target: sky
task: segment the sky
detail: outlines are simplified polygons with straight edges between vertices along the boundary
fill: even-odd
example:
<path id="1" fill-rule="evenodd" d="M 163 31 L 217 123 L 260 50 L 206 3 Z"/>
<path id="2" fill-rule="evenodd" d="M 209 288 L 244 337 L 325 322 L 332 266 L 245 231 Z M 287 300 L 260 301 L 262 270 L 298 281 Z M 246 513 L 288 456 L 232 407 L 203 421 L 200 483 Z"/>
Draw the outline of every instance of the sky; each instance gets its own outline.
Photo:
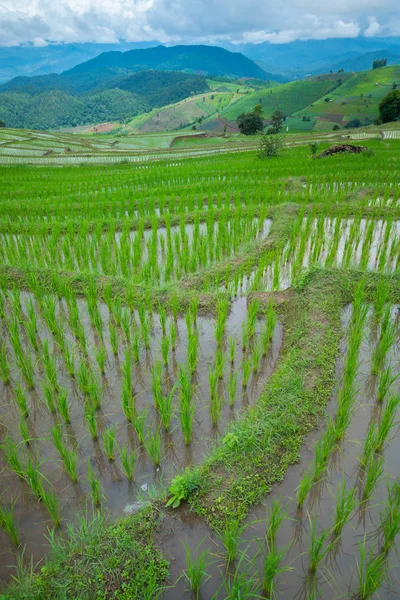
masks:
<path id="1" fill-rule="evenodd" d="M 268 42 L 280 44 L 300 39 L 352 38 L 360 36 L 370 37 L 400 35 L 400 15 L 399 0 L 287 0 L 283 3 L 276 0 L 0 0 L 0 46 L 12 46 L 30 43 L 42 47 L 50 43 L 70 43 L 83 42 L 116 43 L 120 40 L 132 42 L 157 40 L 162 43 L 207 43 L 216 44 L 226 42 L 235 44 Z"/>

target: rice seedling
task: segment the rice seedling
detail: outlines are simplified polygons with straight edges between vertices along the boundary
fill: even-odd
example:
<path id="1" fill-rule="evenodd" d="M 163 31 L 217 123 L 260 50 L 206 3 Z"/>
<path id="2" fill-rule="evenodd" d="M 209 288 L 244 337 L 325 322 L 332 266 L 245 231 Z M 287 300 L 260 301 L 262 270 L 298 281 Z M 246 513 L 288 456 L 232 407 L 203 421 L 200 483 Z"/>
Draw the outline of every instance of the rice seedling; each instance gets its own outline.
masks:
<path id="1" fill-rule="evenodd" d="M 96 417 L 95 410 L 90 401 L 87 400 L 85 403 L 85 411 L 84 411 L 86 423 L 91 437 L 93 441 L 98 441 L 98 429 Z"/>
<path id="2" fill-rule="evenodd" d="M 226 560 L 228 564 L 232 563 L 236 560 L 239 550 L 240 541 L 244 531 L 247 525 L 240 525 L 240 521 L 237 519 L 233 519 L 228 522 L 225 526 L 223 530 L 219 533 L 219 537 L 223 544 L 225 549 L 226 555 Z"/>
<path id="3" fill-rule="evenodd" d="M 343 475 L 341 482 L 337 488 L 333 531 L 335 535 L 340 535 L 344 526 L 348 521 L 351 514 L 357 506 L 356 492 L 355 488 L 347 490 L 345 477 Z"/>
<path id="4" fill-rule="evenodd" d="M 314 478 L 309 468 L 303 476 L 297 488 L 297 503 L 299 508 L 302 508 L 307 497 L 310 491 L 314 484 Z"/>
<path id="5" fill-rule="evenodd" d="M 136 458 L 136 452 L 129 452 L 124 444 L 119 453 L 123 470 L 126 477 L 127 477 L 128 481 L 132 481 L 134 477 Z"/>
<path id="6" fill-rule="evenodd" d="M 381 371 L 379 375 L 379 380 L 377 394 L 377 398 L 378 402 L 383 402 L 391 387 L 399 378 L 399 375 L 393 375 L 390 367 L 389 367 Z"/>
<path id="7" fill-rule="evenodd" d="M 383 535 L 383 540 L 382 553 L 386 555 L 394 545 L 397 536 L 400 532 L 400 486 L 398 482 L 394 482 L 388 491 L 388 497 L 384 507 L 384 512 L 381 512 L 380 519 L 381 528 Z"/>
<path id="8" fill-rule="evenodd" d="M 161 352 L 163 359 L 164 363 L 164 367 L 167 368 L 168 367 L 169 357 L 170 341 L 169 337 L 165 336 L 164 336 L 161 341 Z"/>
<path id="9" fill-rule="evenodd" d="M 19 421 L 19 430 L 22 438 L 26 446 L 29 446 L 31 441 L 31 437 L 30 436 L 28 427 L 25 416 L 22 414 L 20 414 Z"/>
<path id="10" fill-rule="evenodd" d="M 255 344 L 251 358 L 252 366 L 253 373 L 258 373 L 260 366 L 262 355 L 262 349 L 260 345 L 261 344 Z"/>
<path id="11" fill-rule="evenodd" d="M 110 318 L 109 325 L 109 336 L 111 348 L 114 356 L 118 356 L 118 347 L 119 349 L 117 331 L 114 324 L 112 320 Z"/>
<path id="12" fill-rule="evenodd" d="M 199 342 L 197 333 L 197 329 L 193 332 L 188 329 L 188 365 L 190 373 L 193 374 L 196 370 L 198 359 L 198 354 Z"/>
<path id="13" fill-rule="evenodd" d="M 384 580 L 387 571 L 386 558 L 386 554 L 378 554 L 374 557 L 374 549 L 373 545 L 368 551 L 366 545 L 366 539 L 364 538 L 359 544 L 358 579 L 358 594 L 361 600 L 367 600 L 373 596 L 376 591 L 380 588 Z"/>
<path id="14" fill-rule="evenodd" d="M 225 365 L 225 359 L 223 351 L 220 347 L 216 352 L 215 363 L 215 369 L 218 379 L 220 380 L 223 378 Z"/>
<path id="15" fill-rule="evenodd" d="M 95 353 L 96 360 L 101 374 L 104 375 L 105 371 L 105 367 L 107 356 L 106 351 L 102 343 L 100 346 L 96 348 Z"/>
<path id="16" fill-rule="evenodd" d="M 115 441 L 116 435 L 116 426 L 114 425 L 106 430 L 103 435 L 103 441 L 106 454 L 109 461 L 111 462 L 115 460 L 116 440 Z"/>
<path id="17" fill-rule="evenodd" d="M 136 332 L 134 336 L 133 336 L 131 348 L 132 350 L 132 355 L 135 362 L 136 363 L 140 362 L 140 333 Z"/>
<path id="18" fill-rule="evenodd" d="M 252 371 L 252 367 L 251 358 L 244 360 L 242 364 L 242 384 L 243 388 L 247 388 L 248 382 Z"/>
<path id="19" fill-rule="evenodd" d="M 333 547 L 336 542 L 334 541 L 328 542 L 329 537 L 331 532 L 328 530 L 323 530 L 318 536 L 317 531 L 317 517 L 310 519 L 310 535 L 309 558 L 309 568 L 311 572 L 316 572 L 319 565 L 324 558 Z"/>
<path id="20" fill-rule="evenodd" d="M 10 367 L 7 354 L 6 347 L 4 341 L 0 341 L 0 378 L 6 386 L 10 381 Z"/>
<path id="21" fill-rule="evenodd" d="M 398 407 L 400 403 L 400 395 L 396 396 L 391 396 L 386 403 L 379 423 L 377 428 L 375 440 L 375 446 L 374 451 L 379 452 L 382 448 L 390 432 L 394 426 Z"/>
<path id="22" fill-rule="evenodd" d="M 58 499 L 56 493 L 52 490 L 47 490 L 43 487 L 42 496 L 42 501 L 51 517 L 54 525 L 57 528 L 61 526 L 61 520 L 59 512 L 59 504 Z"/>
<path id="23" fill-rule="evenodd" d="M 174 353 L 176 349 L 177 337 L 177 330 L 176 326 L 174 322 L 172 322 L 170 323 L 169 332 L 171 347 L 171 348 Z"/>
<path id="24" fill-rule="evenodd" d="M 43 384 L 43 389 L 45 401 L 47 407 L 50 412 L 54 414 L 56 413 L 55 396 L 56 395 L 54 391 L 53 387 L 50 382 L 46 379 L 44 383 Z"/>
<path id="25" fill-rule="evenodd" d="M 23 477 L 30 487 L 32 491 L 39 501 L 43 499 L 44 489 L 39 463 L 37 457 L 33 458 L 28 454 L 28 459 L 23 472 Z"/>
<path id="26" fill-rule="evenodd" d="M 232 408 L 234 405 L 236 396 L 237 386 L 238 377 L 237 373 L 232 371 L 229 375 L 228 380 L 228 388 L 229 402 L 229 406 Z"/>
<path id="27" fill-rule="evenodd" d="M 193 423 L 195 411 L 195 406 L 192 398 L 192 394 L 191 385 L 187 386 L 187 381 L 182 385 L 182 378 L 181 378 L 180 401 L 179 414 L 179 418 L 182 431 L 184 439 L 186 445 L 190 445 L 193 429 Z M 186 379 L 186 375 L 183 375 L 183 381 L 187 380 Z"/>
<path id="28" fill-rule="evenodd" d="M 14 398 L 16 403 L 18 406 L 20 413 L 24 418 L 28 418 L 29 414 L 27 399 L 23 389 L 21 385 L 19 383 L 15 390 L 15 394 Z"/>
<path id="29" fill-rule="evenodd" d="M 146 435 L 144 444 L 146 451 L 154 466 L 157 467 L 161 464 L 161 438 L 160 434 L 158 430 L 154 431 L 156 432 L 151 431 Z"/>
<path id="30" fill-rule="evenodd" d="M 279 549 L 274 544 L 267 547 L 266 551 L 264 551 L 263 570 L 263 590 L 267 598 L 270 598 L 274 596 L 276 585 L 276 581 L 279 575 L 280 575 L 291 570 L 291 567 L 287 565 L 281 565 L 287 551 L 286 547 Z"/>
<path id="31" fill-rule="evenodd" d="M 223 405 L 224 400 L 223 395 L 216 393 L 210 397 L 210 413 L 212 425 L 213 427 L 217 427 L 221 413 Z"/>
<path id="32" fill-rule="evenodd" d="M 280 498 L 273 499 L 270 509 L 267 506 L 266 517 L 266 533 L 265 535 L 268 548 L 273 548 L 276 543 L 276 536 L 279 529 L 286 518 L 288 517 L 287 512 L 282 509 L 282 504 Z"/>
<path id="33" fill-rule="evenodd" d="M 373 491 L 379 482 L 383 479 L 384 475 L 384 457 L 376 455 L 370 455 L 368 462 L 365 469 L 365 476 L 363 492 L 362 498 L 365 503 L 370 499 Z"/>
<path id="34" fill-rule="evenodd" d="M 382 332 L 374 349 L 372 353 L 371 362 L 371 371 L 373 375 L 378 375 L 383 366 L 386 357 L 395 340 L 396 333 L 396 329 L 395 325 L 390 321 L 385 329 L 382 328 Z M 389 315 L 388 320 L 390 320 L 390 308 L 389 306 L 385 314 Z"/>
<path id="35" fill-rule="evenodd" d="M 198 600 L 200 596 L 200 587 L 203 580 L 207 580 L 209 577 L 207 572 L 207 568 L 209 564 L 209 550 L 202 551 L 197 557 L 194 557 L 194 553 L 197 553 L 202 541 L 196 548 L 193 555 L 188 543 L 184 544 L 186 559 L 186 569 L 183 573 L 188 581 L 191 591 L 195 594 L 196 600 Z"/>
<path id="36" fill-rule="evenodd" d="M 135 411 L 133 416 L 132 423 L 137 435 L 140 444 L 144 444 L 145 440 L 145 430 L 147 414 L 146 411 L 139 413 Z"/>
<path id="37" fill-rule="evenodd" d="M 63 438 L 62 429 L 58 426 L 54 426 L 51 431 L 52 437 L 52 441 L 61 458 L 63 462 L 64 469 L 74 483 L 78 481 L 77 468 L 77 463 L 78 457 L 76 452 L 72 448 L 68 448 L 65 444 Z"/>
<path id="38" fill-rule="evenodd" d="M 14 512 L 15 502 L 9 509 L 3 508 L 0 504 L 0 528 L 4 530 L 11 540 L 17 547 L 20 545 L 20 541 L 15 519 Z"/>
<path id="39" fill-rule="evenodd" d="M 90 458 L 88 460 L 88 470 L 87 472 L 88 476 L 88 480 L 90 485 L 92 501 L 95 506 L 99 506 L 101 504 L 102 494 L 100 482 L 96 476 L 92 468 Z"/>
<path id="40" fill-rule="evenodd" d="M 68 391 L 65 389 L 60 389 L 57 399 L 57 401 L 59 412 L 65 424 L 70 424 L 70 417 L 68 397 Z"/>
<path id="41" fill-rule="evenodd" d="M 230 337 L 229 340 L 229 359 L 231 366 L 233 366 L 235 361 L 236 343 L 235 339 L 232 337 Z"/>
<path id="42" fill-rule="evenodd" d="M 158 411 L 160 415 L 164 430 L 168 432 L 170 429 L 172 417 L 172 405 L 176 387 L 175 384 L 168 394 L 162 394 L 159 401 L 158 407 Z"/>
<path id="43" fill-rule="evenodd" d="M 15 472 L 22 480 L 24 472 L 19 456 L 18 449 L 17 445 L 13 442 L 8 433 L 6 435 L 4 443 L 0 445 L 0 447 L 4 453 L 9 469 Z"/>

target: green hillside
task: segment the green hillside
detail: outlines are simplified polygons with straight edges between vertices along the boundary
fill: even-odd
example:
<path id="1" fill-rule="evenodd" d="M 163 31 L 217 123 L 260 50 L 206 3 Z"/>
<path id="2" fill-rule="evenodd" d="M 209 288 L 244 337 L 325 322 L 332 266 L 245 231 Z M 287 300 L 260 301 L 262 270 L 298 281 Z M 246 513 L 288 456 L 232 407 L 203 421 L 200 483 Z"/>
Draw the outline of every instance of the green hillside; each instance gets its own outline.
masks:
<path id="1" fill-rule="evenodd" d="M 309 128 L 320 131 L 329 130 L 336 124 L 340 127 L 344 127 L 350 122 L 358 119 L 362 125 L 367 125 L 375 120 L 378 116 L 378 106 L 383 97 L 393 88 L 393 84 L 400 86 L 400 66 L 396 65 L 354 74 L 342 85 L 305 108 L 297 112 L 294 119 L 288 120 L 287 124 L 291 129 L 299 130 L 299 121 L 304 123 L 303 117 L 312 119 L 308 122 Z"/>

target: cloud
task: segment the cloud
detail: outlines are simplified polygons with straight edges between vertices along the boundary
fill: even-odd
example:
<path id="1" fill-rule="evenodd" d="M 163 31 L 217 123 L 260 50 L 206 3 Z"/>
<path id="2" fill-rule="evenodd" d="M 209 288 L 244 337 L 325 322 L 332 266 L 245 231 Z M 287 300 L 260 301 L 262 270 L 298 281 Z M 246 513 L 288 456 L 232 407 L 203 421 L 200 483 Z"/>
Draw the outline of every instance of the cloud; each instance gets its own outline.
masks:
<path id="1" fill-rule="evenodd" d="M 382 28 L 380 24 L 377 21 L 375 17 L 369 17 L 368 22 L 369 20 L 369 25 L 367 29 L 365 30 L 364 35 L 367 37 L 374 37 L 378 35 L 382 32 Z"/>
<path id="2" fill-rule="evenodd" d="M 160 41 L 164 43 L 216 43 L 226 41 L 233 43 L 255 43 L 268 42 L 280 44 L 299 39 L 318 39 L 356 37 L 362 30 L 367 37 L 386 35 L 393 31 L 394 21 L 390 15 L 396 15 L 398 0 L 328 0 L 318 3 L 313 0 L 288 0 L 284 3 L 261 0 L 0 0 L 0 45 L 15 45 L 30 42 L 36 45 L 64 42 L 92 42 L 115 43 L 119 40 L 134 41 Z"/>

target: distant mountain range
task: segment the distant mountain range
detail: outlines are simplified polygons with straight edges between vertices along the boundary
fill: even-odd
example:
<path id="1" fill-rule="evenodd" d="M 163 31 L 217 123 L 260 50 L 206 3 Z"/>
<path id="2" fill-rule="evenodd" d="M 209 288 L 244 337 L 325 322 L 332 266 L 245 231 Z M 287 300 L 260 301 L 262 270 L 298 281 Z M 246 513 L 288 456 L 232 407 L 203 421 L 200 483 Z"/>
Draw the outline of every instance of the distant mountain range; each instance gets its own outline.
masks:
<path id="1" fill-rule="evenodd" d="M 280 81 L 301 78 L 307 75 L 322 73 L 339 68 L 351 71 L 370 69 L 372 53 L 378 58 L 388 58 L 388 65 L 399 61 L 400 51 L 400 37 L 377 37 L 373 38 L 359 37 L 357 38 L 297 41 L 285 44 L 273 44 L 269 43 L 236 45 L 225 42 L 220 44 L 223 48 L 235 53 L 239 52 L 257 63 L 259 67 Z M 0 47 L 0 84 L 18 76 L 29 76 L 63 72 L 71 69 L 81 63 L 87 62 L 103 53 L 118 52 L 128 52 L 132 50 L 155 49 L 159 42 L 147 42 L 108 44 L 85 43 L 81 44 L 56 44 L 43 47 L 22 46 L 12 47 Z M 204 70 L 204 64 L 190 63 L 189 67 L 184 66 L 188 57 L 184 58 L 185 51 L 196 46 L 176 46 L 164 50 L 175 52 L 172 48 L 179 48 L 181 57 L 177 63 L 177 56 L 172 57 L 173 63 L 178 65 L 179 70 L 192 69 Z M 162 56 L 156 65 L 153 60 L 151 67 L 146 61 L 148 68 L 168 69 L 165 63 L 170 61 Z M 153 55 L 160 55 L 159 50 Z"/>
<path id="2" fill-rule="evenodd" d="M 252 61 L 239 53 L 234 53 L 218 47 L 206 46 L 177 46 L 168 48 L 160 46 L 148 49 L 137 49 L 124 52 L 107 52 L 80 64 L 60 74 L 50 74 L 31 77 L 19 76 L 0 86 L 0 117 L 9 127 L 23 127 L 43 129 L 74 126 L 110 120 L 123 120 L 153 109 L 177 102 L 192 95 L 196 95 L 209 90 L 209 86 L 204 76 L 223 76 L 231 79 L 248 78 L 266 80 L 269 75 Z"/>

